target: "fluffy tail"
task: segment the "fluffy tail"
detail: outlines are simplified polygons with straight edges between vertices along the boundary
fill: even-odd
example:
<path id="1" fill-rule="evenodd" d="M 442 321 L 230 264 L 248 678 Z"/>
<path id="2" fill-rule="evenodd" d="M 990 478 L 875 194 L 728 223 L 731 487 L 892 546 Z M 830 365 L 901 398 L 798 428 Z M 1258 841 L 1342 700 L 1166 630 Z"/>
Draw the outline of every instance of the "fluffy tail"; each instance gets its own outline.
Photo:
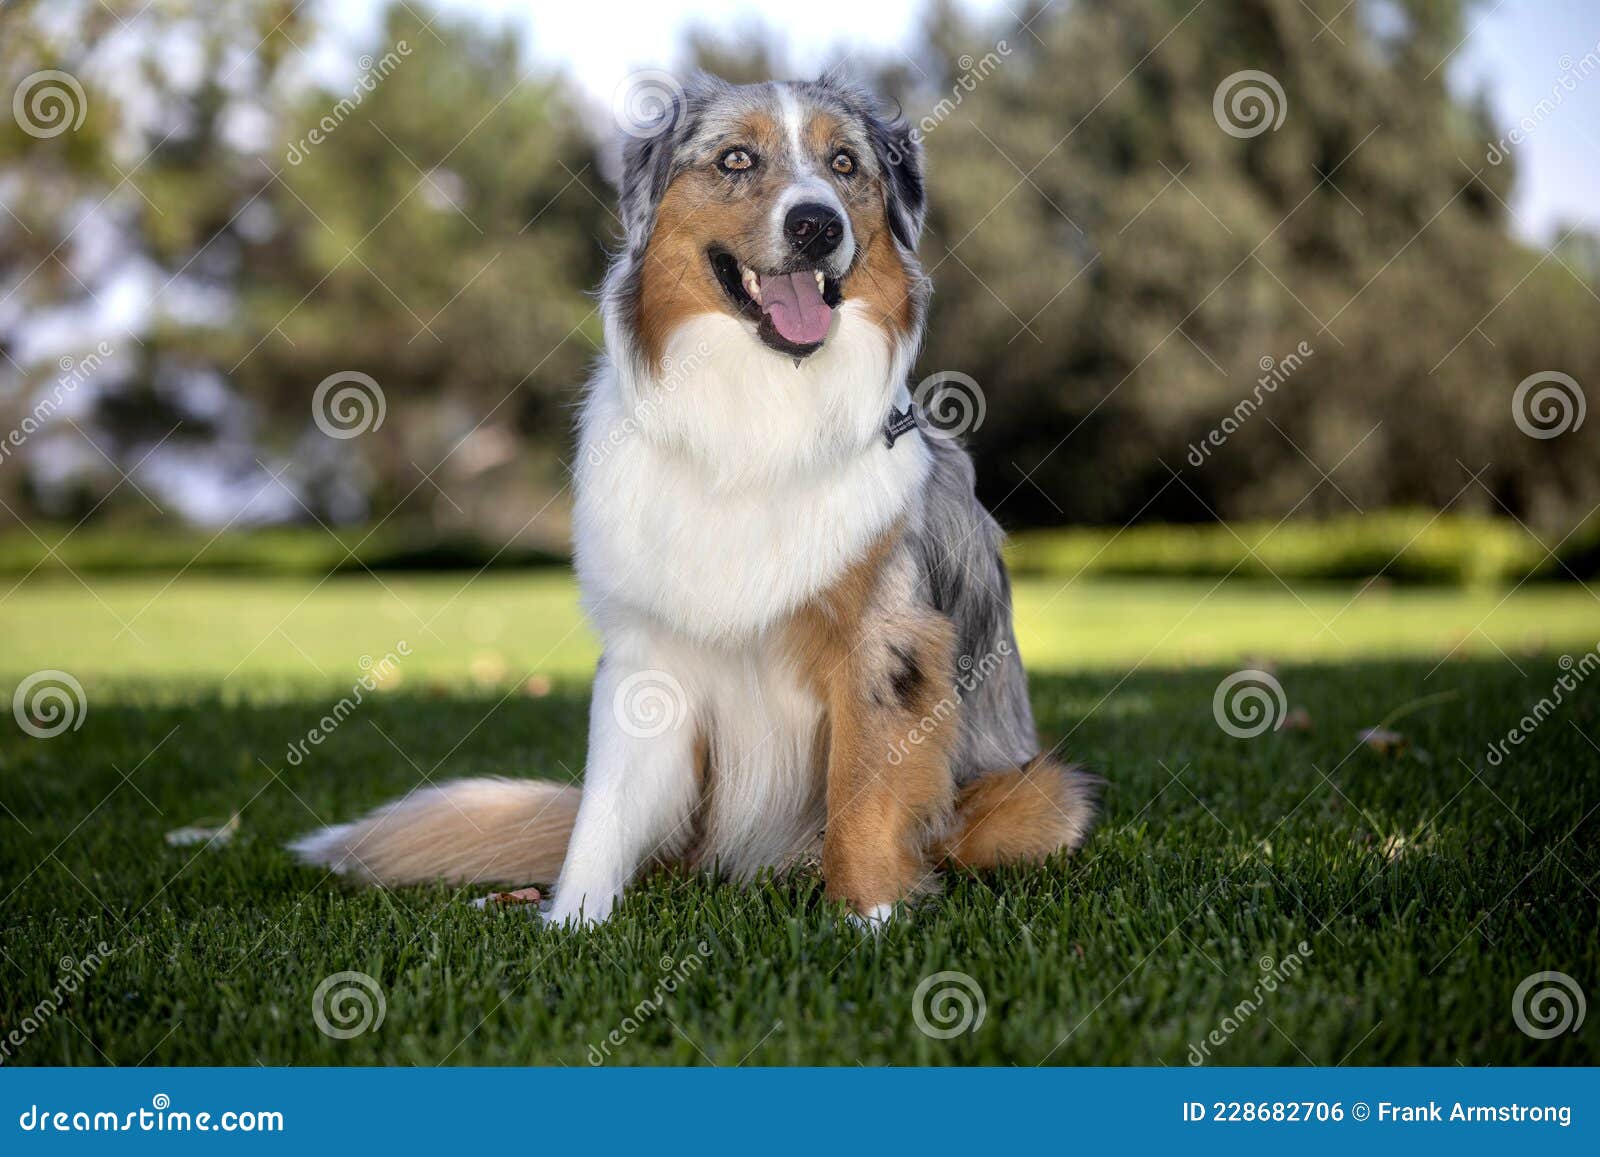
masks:
<path id="1" fill-rule="evenodd" d="M 437 881 L 457 883 L 502 882 L 522 884 L 553 881 L 559 873 L 576 817 L 581 791 L 576 787 L 535 780 L 479 778 L 459 780 L 413 793 L 354 822 L 315 831 L 288 845 L 303 862 L 328 868 L 362 882 L 392 885 Z"/>
<path id="2" fill-rule="evenodd" d="M 1084 844 L 1096 817 L 1098 796 L 1103 781 L 1078 767 L 1064 765 L 1042 754 L 1017 769 L 987 773 L 964 786 L 957 799 L 954 830 L 937 851 L 940 857 L 955 866 L 980 869 L 1018 862 L 1040 861 L 1059 851 L 1074 852 Z"/>

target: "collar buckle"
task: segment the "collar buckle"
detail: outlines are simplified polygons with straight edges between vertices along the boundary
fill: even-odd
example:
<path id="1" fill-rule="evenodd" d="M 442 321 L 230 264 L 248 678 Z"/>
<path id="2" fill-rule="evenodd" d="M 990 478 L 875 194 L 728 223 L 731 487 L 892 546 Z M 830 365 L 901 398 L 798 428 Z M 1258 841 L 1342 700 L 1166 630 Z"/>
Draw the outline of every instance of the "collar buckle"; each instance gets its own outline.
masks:
<path id="1" fill-rule="evenodd" d="M 883 428 L 886 446 L 892 449 L 897 439 L 918 426 L 914 402 L 908 404 L 907 408 L 902 412 L 892 406 Z"/>

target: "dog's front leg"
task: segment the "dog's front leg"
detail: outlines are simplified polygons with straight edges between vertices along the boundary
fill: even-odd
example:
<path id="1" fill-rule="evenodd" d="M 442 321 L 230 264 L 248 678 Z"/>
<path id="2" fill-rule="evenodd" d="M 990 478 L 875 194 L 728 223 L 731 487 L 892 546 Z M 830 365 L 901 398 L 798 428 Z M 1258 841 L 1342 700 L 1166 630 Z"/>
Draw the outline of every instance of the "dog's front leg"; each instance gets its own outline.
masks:
<path id="1" fill-rule="evenodd" d="M 934 879 L 926 854 L 947 826 L 955 793 L 949 752 L 957 729 L 956 706 L 949 679 L 950 641 L 947 625 L 929 616 L 919 621 L 900 618 L 891 630 L 866 640 L 846 658 L 829 705 L 830 739 L 827 785 L 827 825 L 823 850 L 823 869 L 828 897 L 846 902 L 860 921 L 873 926 L 887 921 L 899 901 L 928 888 Z"/>
<path id="2" fill-rule="evenodd" d="M 690 834 L 690 822 L 700 786 L 695 756 L 698 727 L 690 690 L 646 649 L 608 647 L 596 678 L 591 706 L 588 755 L 578 814 L 551 907 L 545 918 L 552 923 L 592 923 L 607 919 L 625 887 L 648 860 L 675 854 Z"/>

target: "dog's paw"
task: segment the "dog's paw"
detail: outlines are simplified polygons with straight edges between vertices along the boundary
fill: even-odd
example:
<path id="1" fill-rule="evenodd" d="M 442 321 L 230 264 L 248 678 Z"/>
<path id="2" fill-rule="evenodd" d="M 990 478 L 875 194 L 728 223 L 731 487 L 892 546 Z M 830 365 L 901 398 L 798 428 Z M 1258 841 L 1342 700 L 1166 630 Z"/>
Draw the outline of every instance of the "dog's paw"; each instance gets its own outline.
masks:
<path id="1" fill-rule="evenodd" d="M 598 926 L 609 918 L 614 905 L 610 902 L 597 906 L 585 905 L 563 906 L 559 899 L 539 906 L 537 914 L 542 927 L 570 930 L 590 929 Z"/>
<path id="2" fill-rule="evenodd" d="M 847 913 L 847 921 L 861 932 L 879 933 L 896 917 L 897 911 L 895 904 L 886 903 L 873 906 L 863 913 L 852 911 Z"/>

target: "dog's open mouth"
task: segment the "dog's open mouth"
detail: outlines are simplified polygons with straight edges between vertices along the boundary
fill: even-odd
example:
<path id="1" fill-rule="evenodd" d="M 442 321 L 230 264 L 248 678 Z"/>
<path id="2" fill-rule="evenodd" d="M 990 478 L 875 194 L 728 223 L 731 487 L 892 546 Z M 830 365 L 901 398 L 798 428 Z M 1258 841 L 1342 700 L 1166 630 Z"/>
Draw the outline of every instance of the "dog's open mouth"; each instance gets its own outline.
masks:
<path id="1" fill-rule="evenodd" d="M 797 358 L 807 356 L 822 347 L 843 294 L 840 281 L 815 268 L 802 268 L 782 272 L 760 273 L 741 263 L 727 250 L 713 249 L 707 254 L 717 281 L 741 315 L 758 323 L 757 334 L 765 344 L 777 351 Z"/>

